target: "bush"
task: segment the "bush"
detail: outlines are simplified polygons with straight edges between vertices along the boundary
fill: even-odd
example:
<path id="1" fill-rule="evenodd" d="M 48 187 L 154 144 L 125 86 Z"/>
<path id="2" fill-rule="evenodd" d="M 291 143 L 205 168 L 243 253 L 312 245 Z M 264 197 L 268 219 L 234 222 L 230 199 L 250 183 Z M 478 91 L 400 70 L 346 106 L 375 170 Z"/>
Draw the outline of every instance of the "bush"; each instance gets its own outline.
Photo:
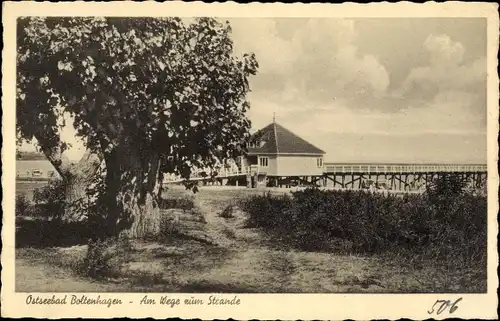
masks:
<path id="1" fill-rule="evenodd" d="M 324 251 L 336 250 L 352 253 L 376 253 L 396 251 L 403 251 L 409 254 L 421 254 L 436 260 L 444 259 L 470 263 L 481 262 L 485 264 L 486 251 L 487 202 L 484 196 L 471 195 L 457 188 L 450 188 L 439 187 L 423 195 L 408 194 L 403 196 L 385 195 L 363 191 L 327 191 L 312 188 L 292 193 L 292 196 L 273 196 L 269 194 L 250 197 L 242 202 L 241 208 L 249 214 L 248 226 L 263 227 L 278 238 L 303 250 Z"/>
<path id="2" fill-rule="evenodd" d="M 463 194 L 467 186 L 467 182 L 462 178 L 458 175 L 454 175 L 453 173 L 445 173 L 440 175 L 429 184 L 426 191 L 429 196 L 435 198 L 447 198 Z"/>
<path id="3" fill-rule="evenodd" d="M 233 212 L 234 208 L 234 205 L 231 204 L 224 208 L 224 210 L 217 216 L 228 219 L 233 218 L 234 218 Z"/>
<path id="4" fill-rule="evenodd" d="M 55 246 L 68 246 L 87 243 L 88 239 L 94 237 L 97 227 L 89 221 L 62 221 L 67 206 L 65 198 L 66 186 L 66 182 L 62 180 L 51 180 L 48 184 L 40 188 L 35 189 L 33 195 L 33 203 L 30 203 L 25 197 L 21 196 L 16 197 L 16 240 L 16 246 L 32 246 L 36 247 Z"/>
<path id="5" fill-rule="evenodd" d="M 169 216 L 163 215 L 161 216 L 160 227 L 160 235 L 163 237 L 167 237 L 167 238 L 173 235 L 178 235 L 180 232 L 179 221 L 180 219 L 176 216 Z"/>
<path id="6" fill-rule="evenodd" d="M 294 216 L 289 211 L 293 205 L 291 197 L 287 195 L 279 196 L 274 196 L 269 192 L 263 195 L 255 195 L 247 199 L 241 201 L 240 207 L 251 215 L 247 223 L 248 227 L 263 227 L 268 229 L 279 228 L 286 229 L 287 224 L 290 224 L 286 218 L 288 216 Z"/>
<path id="7" fill-rule="evenodd" d="M 29 217 L 33 215 L 33 211 L 34 209 L 33 205 L 29 200 L 24 194 L 19 194 L 21 195 L 16 195 L 15 204 L 15 211 L 16 217 Z"/>
<path id="8" fill-rule="evenodd" d="M 63 180 L 51 180 L 48 184 L 40 188 L 35 189 L 33 195 L 33 200 L 35 204 L 36 210 L 36 216 L 38 216 L 50 219 L 61 219 L 65 213 L 66 205 L 65 193 L 66 191 L 66 182 Z"/>
<path id="9" fill-rule="evenodd" d="M 218 214 L 218 216 L 227 219 L 231 219 L 236 217 L 235 213 L 236 213 L 241 210 L 240 209 L 239 202 L 237 201 L 230 201 L 228 205 Z"/>
<path id="10" fill-rule="evenodd" d="M 109 276 L 112 271 L 110 261 L 113 257 L 113 255 L 108 249 L 109 246 L 106 242 L 98 240 L 94 241 L 90 240 L 88 244 L 87 254 L 85 258 L 81 267 L 81 272 L 85 275 L 93 278 L 100 279 Z"/>

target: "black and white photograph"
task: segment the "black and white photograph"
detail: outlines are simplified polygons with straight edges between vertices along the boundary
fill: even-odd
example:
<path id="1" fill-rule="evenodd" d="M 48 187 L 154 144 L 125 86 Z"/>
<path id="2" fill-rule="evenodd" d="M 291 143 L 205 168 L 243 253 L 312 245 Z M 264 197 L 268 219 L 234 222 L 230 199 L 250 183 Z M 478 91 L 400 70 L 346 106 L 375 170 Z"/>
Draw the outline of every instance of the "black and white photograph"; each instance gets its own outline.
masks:
<path id="1" fill-rule="evenodd" d="M 85 293 L 144 293 L 144 305 L 152 293 L 211 294 L 205 297 L 214 305 L 235 305 L 236 294 L 446 294 L 452 305 L 461 294 L 486 294 L 488 290 L 488 212 L 489 182 L 488 133 L 488 20 L 484 17 L 282 17 L 180 16 L 30 15 L 16 17 L 15 57 L 15 121 L 15 226 L 14 293 L 75 293 L 79 300 L 94 300 Z M 448 308 L 429 301 L 428 309 Z M 35 294 L 25 302 L 36 304 Z"/>

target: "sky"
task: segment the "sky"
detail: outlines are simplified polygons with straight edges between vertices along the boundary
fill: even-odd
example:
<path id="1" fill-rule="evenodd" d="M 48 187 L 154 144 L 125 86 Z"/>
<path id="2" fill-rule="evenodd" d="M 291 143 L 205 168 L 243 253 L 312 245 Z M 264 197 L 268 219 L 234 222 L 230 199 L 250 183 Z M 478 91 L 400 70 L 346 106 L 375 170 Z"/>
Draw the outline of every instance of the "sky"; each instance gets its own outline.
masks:
<path id="1" fill-rule="evenodd" d="M 482 19 L 446 18 L 432 19 L 428 18 L 398 19 L 392 18 L 364 19 L 235 19 L 230 21 L 233 29 L 235 47 L 242 52 L 254 52 L 260 65 L 259 74 L 251 79 L 252 92 L 249 97 L 252 105 L 249 115 L 256 129 L 271 123 L 274 112 L 278 122 L 327 152 L 325 160 L 335 162 L 419 162 L 486 163 L 486 21 Z"/>
<path id="2" fill-rule="evenodd" d="M 274 114 L 278 123 L 326 151 L 325 162 L 383 162 L 486 163 L 486 20 L 481 18 L 377 18 L 349 19 L 327 18 L 322 19 L 288 18 L 236 18 L 227 20 L 231 23 L 235 54 L 255 53 L 259 66 L 258 74 L 250 79 L 251 92 L 248 97 L 252 107 L 248 114 L 255 131 L 271 122 Z M 71 159 L 79 159 L 84 150 L 76 145 L 66 155 Z M 75 132 L 68 128 L 62 135 L 71 140 Z"/>

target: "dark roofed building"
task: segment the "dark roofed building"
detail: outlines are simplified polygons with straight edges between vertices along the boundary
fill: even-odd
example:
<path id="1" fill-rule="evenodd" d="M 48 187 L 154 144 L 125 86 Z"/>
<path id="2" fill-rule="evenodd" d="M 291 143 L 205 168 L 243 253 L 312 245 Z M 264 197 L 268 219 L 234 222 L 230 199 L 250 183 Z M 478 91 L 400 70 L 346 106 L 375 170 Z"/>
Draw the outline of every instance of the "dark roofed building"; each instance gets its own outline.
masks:
<path id="1" fill-rule="evenodd" d="M 248 166 L 252 166 L 259 175 L 259 181 L 264 177 L 318 176 L 323 175 L 323 161 L 324 151 L 303 139 L 284 127 L 274 122 L 258 131 L 253 135 L 254 141 L 248 148 L 248 152 L 243 165 Z"/>
<path id="2" fill-rule="evenodd" d="M 277 123 L 273 122 L 253 135 L 257 137 L 257 143 L 254 145 L 249 147 L 248 154 L 253 154 L 257 155 L 262 154 L 285 155 L 285 154 L 306 155 L 325 155 L 324 151 L 318 148 Z"/>

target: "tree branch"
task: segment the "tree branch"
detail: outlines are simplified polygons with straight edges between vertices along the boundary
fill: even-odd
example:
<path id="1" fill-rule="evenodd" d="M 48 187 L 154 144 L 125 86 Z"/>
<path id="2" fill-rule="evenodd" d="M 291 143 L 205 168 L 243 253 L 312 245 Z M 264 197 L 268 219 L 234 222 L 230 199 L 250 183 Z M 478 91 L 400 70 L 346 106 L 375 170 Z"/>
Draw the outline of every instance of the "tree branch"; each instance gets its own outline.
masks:
<path id="1" fill-rule="evenodd" d="M 43 137 L 38 134 L 34 134 L 35 138 L 37 141 L 40 148 L 43 153 L 47 158 L 61 177 L 61 178 L 66 179 L 71 170 L 71 163 L 67 158 L 63 156 L 59 148 L 50 148 L 46 146 L 48 145 Z"/>

